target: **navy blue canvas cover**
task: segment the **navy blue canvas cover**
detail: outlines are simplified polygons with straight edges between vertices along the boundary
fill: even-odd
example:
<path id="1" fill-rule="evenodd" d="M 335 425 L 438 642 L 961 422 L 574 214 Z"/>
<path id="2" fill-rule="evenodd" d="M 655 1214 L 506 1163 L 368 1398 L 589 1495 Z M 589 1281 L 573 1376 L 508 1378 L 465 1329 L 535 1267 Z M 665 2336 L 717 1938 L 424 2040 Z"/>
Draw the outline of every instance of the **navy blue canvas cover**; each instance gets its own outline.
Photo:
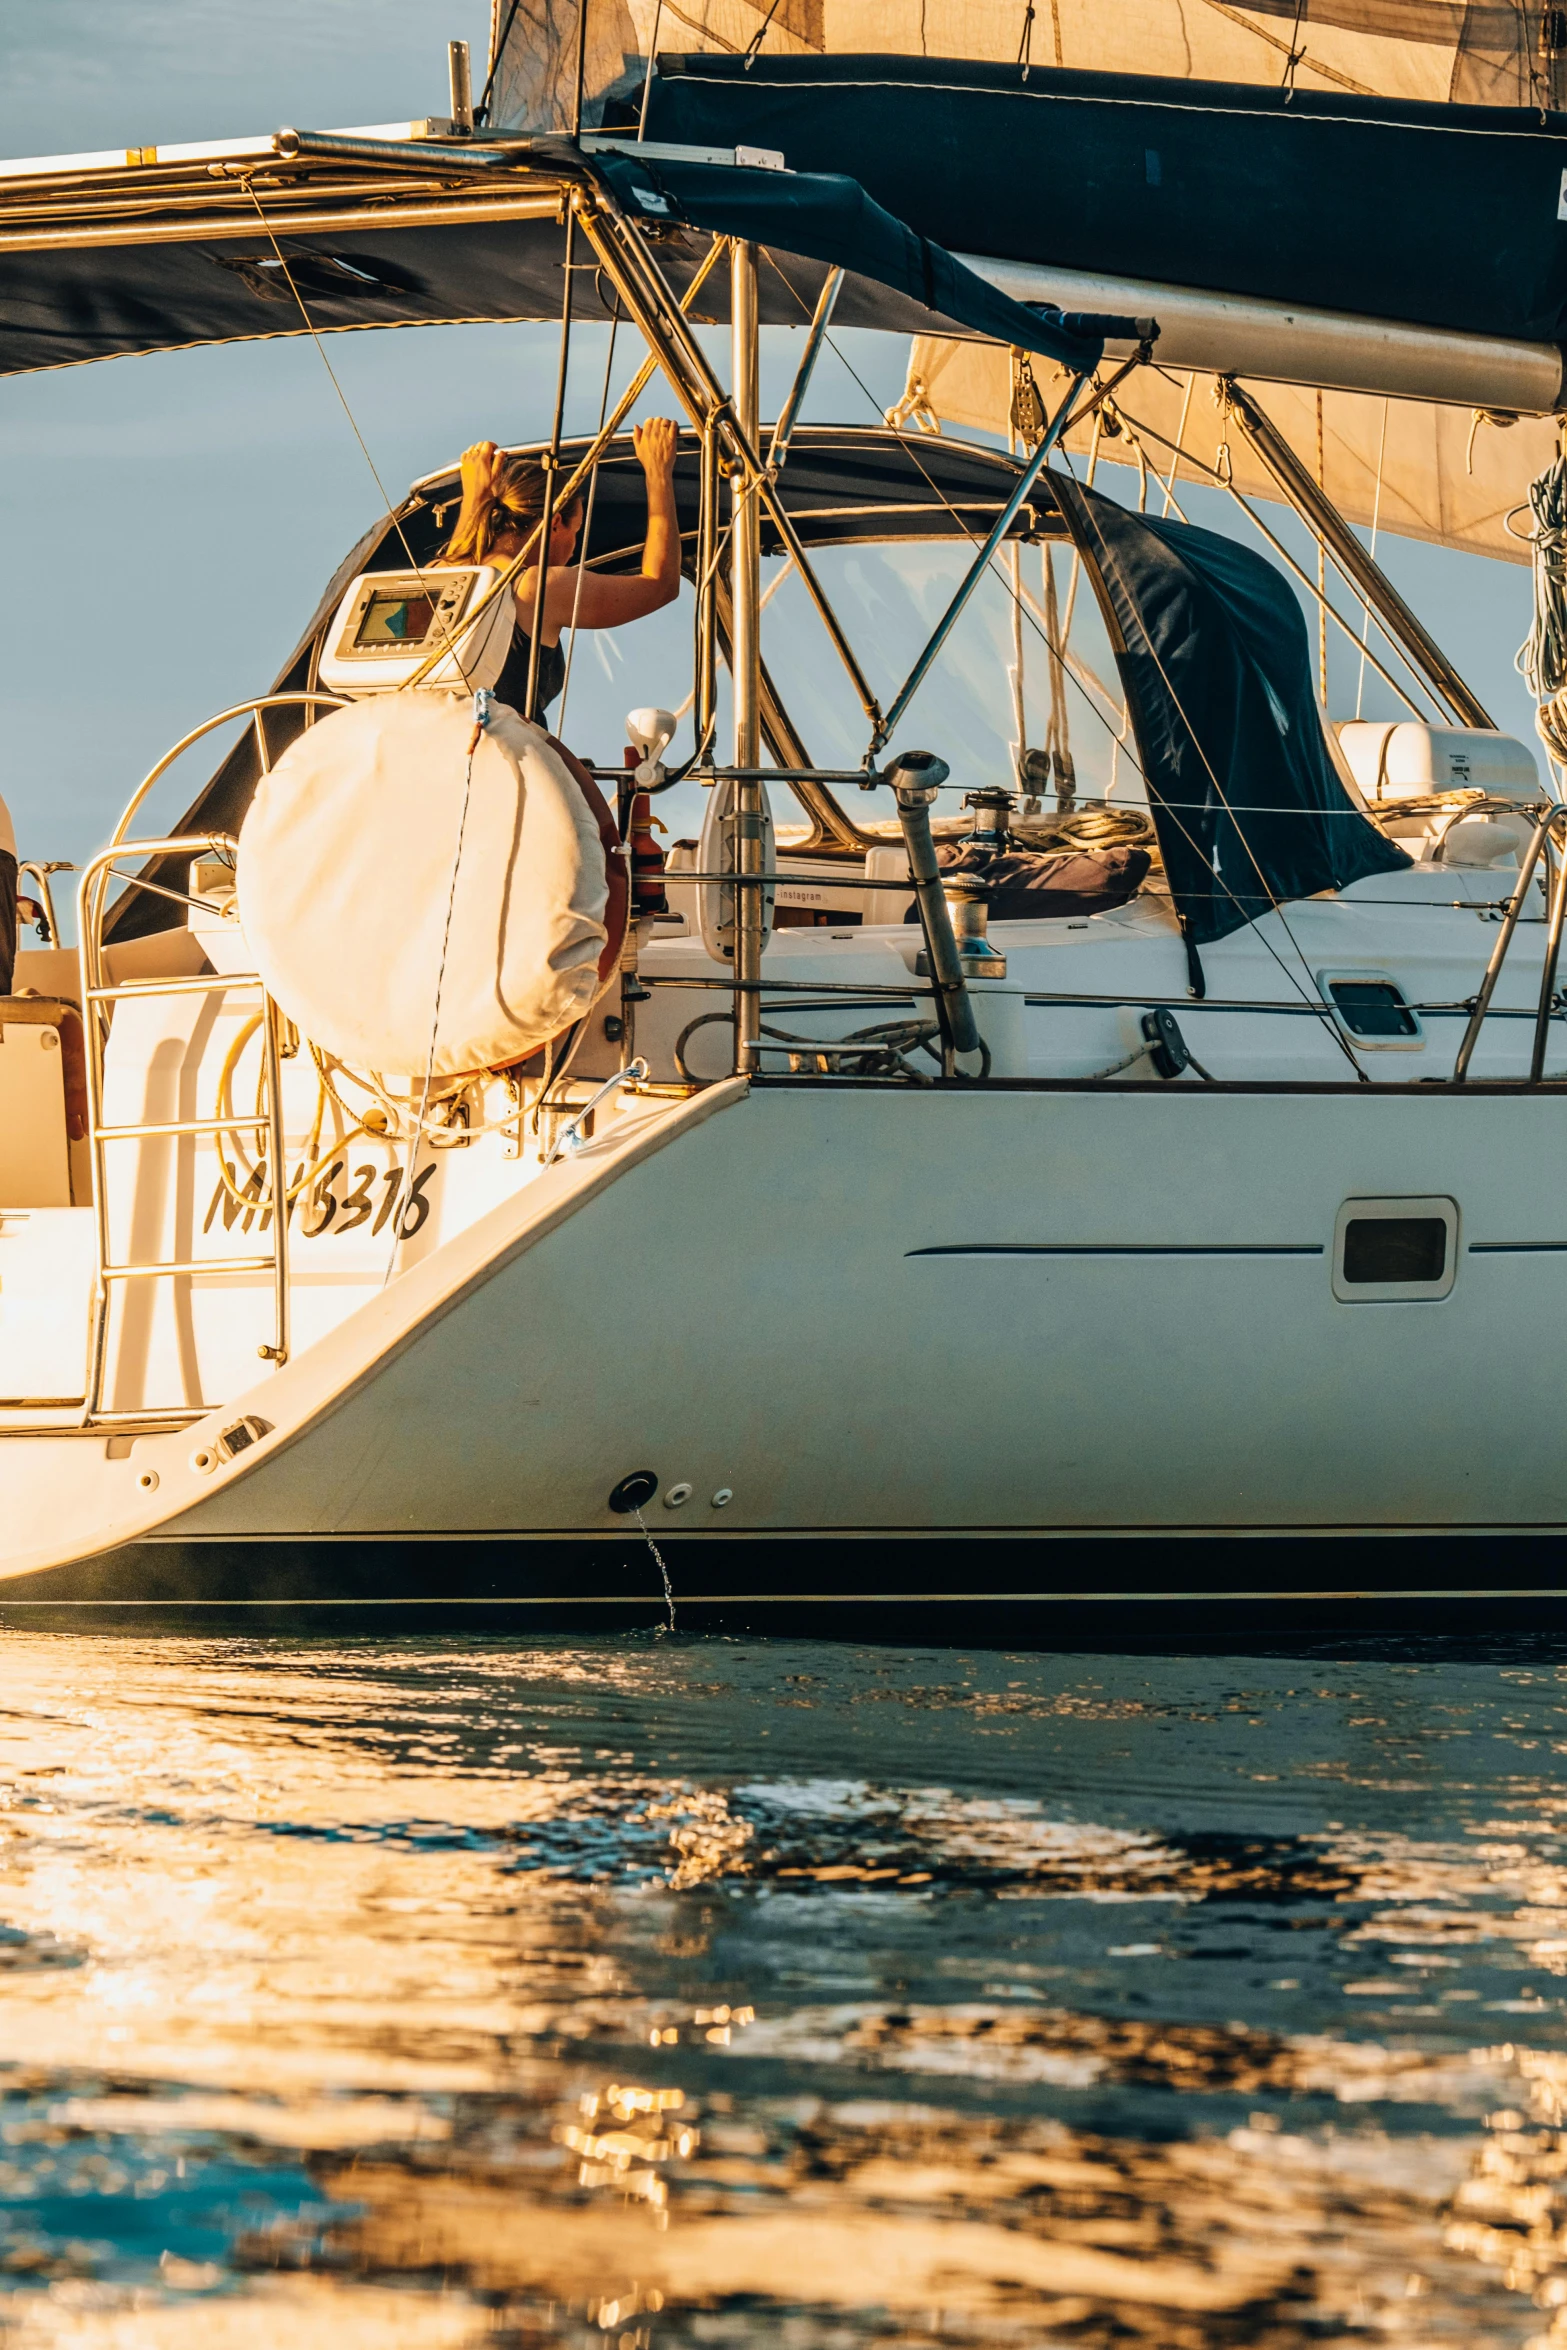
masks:
<path id="1" fill-rule="evenodd" d="M 1326 745 L 1315 695 L 1305 619 L 1291 586 L 1266 559 L 1226 538 L 1189 524 L 1139 515 L 1057 473 L 1050 487 L 1095 583 L 1122 677 L 1163 860 L 1184 935 L 1193 947 L 1225 937 L 1280 903 L 1407 867 L 1411 860 L 1353 804 Z"/>
<path id="2" fill-rule="evenodd" d="M 1413 101 L 1302 87 L 1191 81 L 901 55 L 662 55 L 650 89 L 649 139 L 776 149 L 802 174 L 849 167 L 874 200 L 955 252 L 1263 298 L 1524 341 L 1567 341 L 1567 233 L 1560 218 L 1567 116 L 1549 111 Z M 1452 14 L 1439 0 L 1383 0 L 1405 19 Z"/>
<path id="3" fill-rule="evenodd" d="M 996 289 L 929 237 L 914 231 L 872 199 L 858 181 L 836 172 L 759 169 L 632 155 L 610 157 L 600 148 L 593 157 L 594 168 L 627 210 L 644 219 L 677 222 L 847 269 L 919 302 L 928 310 L 984 336 L 1046 356 L 1077 371 L 1091 372 L 1102 355 L 1104 334 L 1113 323 L 1043 305 L 1020 304 Z M 1133 322 L 1119 319 L 1112 326 L 1126 332 Z"/>

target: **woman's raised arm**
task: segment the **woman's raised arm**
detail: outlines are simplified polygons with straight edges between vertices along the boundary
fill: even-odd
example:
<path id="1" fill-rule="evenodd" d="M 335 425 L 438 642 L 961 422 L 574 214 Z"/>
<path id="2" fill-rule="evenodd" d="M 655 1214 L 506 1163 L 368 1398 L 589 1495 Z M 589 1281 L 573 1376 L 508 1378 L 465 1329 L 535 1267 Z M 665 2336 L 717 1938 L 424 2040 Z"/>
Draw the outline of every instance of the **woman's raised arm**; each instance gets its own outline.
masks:
<path id="1" fill-rule="evenodd" d="M 632 442 L 645 474 L 649 517 L 639 577 L 616 578 L 583 571 L 578 601 L 576 567 L 552 575 L 549 590 L 550 620 L 559 627 L 570 626 L 574 602 L 578 626 L 593 629 L 614 627 L 654 611 L 675 600 L 679 594 L 681 547 L 673 481 L 678 429 L 669 419 L 653 418 L 635 427 Z"/>

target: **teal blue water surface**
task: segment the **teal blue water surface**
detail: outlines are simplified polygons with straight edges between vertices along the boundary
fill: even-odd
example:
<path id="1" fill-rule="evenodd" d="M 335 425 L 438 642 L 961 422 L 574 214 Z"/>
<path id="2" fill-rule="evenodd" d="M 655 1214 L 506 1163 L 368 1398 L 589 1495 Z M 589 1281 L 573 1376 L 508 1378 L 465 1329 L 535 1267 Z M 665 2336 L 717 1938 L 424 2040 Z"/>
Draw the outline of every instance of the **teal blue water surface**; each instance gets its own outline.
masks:
<path id="1" fill-rule="evenodd" d="M 857 2350 L 858 2345 L 1542 2345 L 1567 2344 L 1567 1781 L 1567 1667 L 1522 1643 L 1353 1656 L 1056 1656 L 675 1638 L 310 1643 L 0 1633 L 0 2340 L 25 2350 L 395 2350 L 503 2344 Z"/>

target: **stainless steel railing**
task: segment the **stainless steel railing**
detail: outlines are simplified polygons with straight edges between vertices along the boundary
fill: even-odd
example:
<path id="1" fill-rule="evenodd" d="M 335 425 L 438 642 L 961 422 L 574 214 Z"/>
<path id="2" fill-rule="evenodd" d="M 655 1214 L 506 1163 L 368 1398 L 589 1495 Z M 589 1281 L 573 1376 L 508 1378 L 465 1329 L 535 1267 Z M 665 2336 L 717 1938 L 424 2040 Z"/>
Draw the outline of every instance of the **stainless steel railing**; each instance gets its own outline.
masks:
<path id="1" fill-rule="evenodd" d="M 274 1335 L 259 1353 L 279 1366 L 288 1359 L 290 1336 L 288 1229 L 278 1014 L 257 973 L 184 976 L 114 983 L 107 972 L 103 924 L 108 887 L 116 878 L 136 887 L 139 878 L 116 870 L 117 858 L 234 853 L 234 836 L 215 832 L 126 841 L 122 825 L 113 846 L 90 860 L 80 886 L 80 952 L 95 1252 L 84 1415 L 87 1425 L 182 1423 L 211 1407 L 204 1403 L 114 1411 L 104 1409 L 111 1294 L 117 1284 L 206 1274 L 271 1273 L 274 1293 Z M 266 1135 L 267 1192 L 259 1204 L 272 1203 L 269 1254 L 199 1260 L 173 1258 L 117 1262 L 112 1259 L 106 1145 L 219 1132 L 239 1128 Z M 257 1115 L 107 1123 L 103 1112 L 109 1005 L 130 999 L 235 993 L 254 992 L 260 996 L 268 1108 Z"/>
<path id="2" fill-rule="evenodd" d="M 1536 867 L 1555 828 L 1567 820 L 1567 802 L 1551 802 L 1544 807 L 1519 870 L 1519 877 L 1471 1011 L 1455 1063 L 1453 1084 L 1465 1083 L 1493 997 L 1533 882 Z M 1542 1081 L 1559 957 L 1564 914 L 1567 910 L 1567 855 L 1559 850 L 1553 885 L 1548 891 L 1547 948 L 1543 957 L 1529 1080 L 1536 1085 Z"/>

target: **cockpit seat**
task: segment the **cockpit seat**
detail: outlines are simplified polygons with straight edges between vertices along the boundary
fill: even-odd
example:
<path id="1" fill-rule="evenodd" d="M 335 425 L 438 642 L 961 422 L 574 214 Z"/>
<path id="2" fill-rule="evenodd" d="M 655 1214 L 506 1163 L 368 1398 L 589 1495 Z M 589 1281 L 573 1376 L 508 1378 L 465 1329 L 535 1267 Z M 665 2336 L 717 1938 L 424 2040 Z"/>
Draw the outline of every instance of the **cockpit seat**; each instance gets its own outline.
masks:
<path id="1" fill-rule="evenodd" d="M 1030 851 L 1016 846 L 995 854 L 966 840 L 937 844 L 937 858 L 944 872 L 981 874 L 989 884 L 989 921 L 1077 918 L 1112 911 L 1134 897 L 1150 870 L 1151 856 L 1145 848 L 1118 843 L 1099 850 Z M 917 919 L 912 909 L 907 919 Z"/>
<path id="2" fill-rule="evenodd" d="M 89 1196 L 86 1148 L 88 1105 L 83 1027 L 77 1006 L 60 998 L 0 995 L 0 1211 L 65 1207 Z"/>

